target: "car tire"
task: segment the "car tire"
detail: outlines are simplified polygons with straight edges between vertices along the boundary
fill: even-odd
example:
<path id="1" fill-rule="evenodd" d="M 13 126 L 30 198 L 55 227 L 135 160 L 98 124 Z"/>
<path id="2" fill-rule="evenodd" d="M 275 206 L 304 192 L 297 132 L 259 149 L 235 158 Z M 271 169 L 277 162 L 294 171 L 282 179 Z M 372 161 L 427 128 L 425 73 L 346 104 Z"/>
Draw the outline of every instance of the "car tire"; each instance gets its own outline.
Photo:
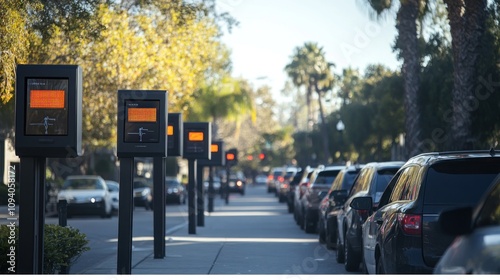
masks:
<path id="1" fill-rule="evenodd" d="M 336 262 L 339 263 L 344 263 L 345 260 L 344 255 L 344 249 L 342 245 L 338 236 L 337 235 L 336 242 L 337 246 L 336 247 Z"/>
<path id="2" fill-rule="evenodd" d="M 304 219 L 304 231 L 307 233 L 316 233 L 317 223 L 313 222 L 310 221 L 310 218 L 308 218 L 307 212 Z"/>
<path id="3" fill-rule="evenodd" d="M 385 270 L 383 264 L 382 258 L 380 255 L 376 261 L 376 274 L 385 274 Z"/>
<path id="4" fill-rule="evenodd" d="M 356 255 L 351 246 L 347 238 L 344 235 L 344 266 L 346 271 L 350 272 L 354 272 L 358 271 L 360 263 L 359 257 Z"/>

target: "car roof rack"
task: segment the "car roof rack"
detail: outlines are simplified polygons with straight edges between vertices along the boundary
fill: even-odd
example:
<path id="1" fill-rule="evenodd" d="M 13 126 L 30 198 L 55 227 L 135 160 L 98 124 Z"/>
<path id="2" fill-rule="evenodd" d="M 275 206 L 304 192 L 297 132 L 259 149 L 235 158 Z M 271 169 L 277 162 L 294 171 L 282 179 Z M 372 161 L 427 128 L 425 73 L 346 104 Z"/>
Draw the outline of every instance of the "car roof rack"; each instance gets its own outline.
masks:
<path id="1" fill-rule="evenodd" d="M 500 150 L 496 150 L 492 148 L 493 149 L 487 150 L 466 150 L 448 151 L 439 152 L 436 154 L 440 155 L 444 155 L 463 154 L 471 153 L 480 154 L 491 154 L 489 155 L 494 156 L 499 153 L 500 153 Z M 432 154 L 434 153 L 429 153 Z"/>

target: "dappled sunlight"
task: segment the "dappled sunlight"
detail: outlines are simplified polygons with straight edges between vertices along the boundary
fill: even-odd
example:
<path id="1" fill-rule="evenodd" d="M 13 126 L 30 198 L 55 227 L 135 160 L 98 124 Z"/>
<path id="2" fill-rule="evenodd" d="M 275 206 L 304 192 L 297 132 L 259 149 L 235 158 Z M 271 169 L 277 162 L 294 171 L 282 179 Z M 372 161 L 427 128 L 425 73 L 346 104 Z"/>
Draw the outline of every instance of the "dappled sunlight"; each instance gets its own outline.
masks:
<path id="1" fill-rule="evenodd" d="M 222 217 L 247 216 L 276 216 L 285 215 L 282 213 L 277 212 L 257 211 L 246 211 L 242 212 L 218 212 L 206 213 L 207 216 L 216 217 Z"/>
<path id="2" fill-rule="evenodd" d="M 284 205 L 279 205 L 275 206 L 227 206 L 214 209 L 217 210 L 214 212 L 221 211 L 263 211 L 267 210 L 267 211 L 271 210 L 275 210 L 279 211 L 283 210 L 287 210 L 287 207 Z"/>
<path id="3" fill-rule="evenodd" d="M 182 245 L 186 245 L 194 243 L 228 242 L 237 243 L 316 243 L 318 242 L 317 238 L 241 238 L 219 237 L 195 237 L 175 236 L 166 237 L 167 246 Z M 144 236 L 140 237 L 133 237 L 132 241 L 136 242 L 145 241 L 152 241 L 154 240 L 153 236 Z M 110 239 L 106 242 L 118 242 L 118 239 Z"/>

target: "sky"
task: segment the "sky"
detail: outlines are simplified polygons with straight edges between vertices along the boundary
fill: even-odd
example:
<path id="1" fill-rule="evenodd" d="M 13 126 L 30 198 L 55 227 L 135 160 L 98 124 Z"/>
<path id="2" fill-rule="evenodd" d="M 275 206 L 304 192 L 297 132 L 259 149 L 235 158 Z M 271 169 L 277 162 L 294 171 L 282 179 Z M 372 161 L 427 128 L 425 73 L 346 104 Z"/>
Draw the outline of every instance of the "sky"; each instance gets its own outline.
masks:
<path id="1" fill-rule="evenodd" d="M 358 68 L 362 73 L 369 64 L 382 64 L 394 70 L 398 69 L 401 63 L 397 59 L 392 47 L 396 35 L 395 22 L 395 13 L 389 14 L 384 18 L 377 20 L 370 17 L 370 8 L 364 4 L 368 0 L 217 0 L 217 10 L 229 12 L 240 23 L 229 34 L 226 29 L 223 41 L 232 51 L 233 77 L 242 77 L 248 80 L 255 86 L 266 84 L 270 85 L 275 99 L 279 100 L 281 91 L 287 78 L 284 68 L 290 61 L 295 48 L 302 45 L 306 42 L 316 42 L 324 50 L 327 60 L 336 64 L 335 72 L 339 74 L 347 67 Z"/>

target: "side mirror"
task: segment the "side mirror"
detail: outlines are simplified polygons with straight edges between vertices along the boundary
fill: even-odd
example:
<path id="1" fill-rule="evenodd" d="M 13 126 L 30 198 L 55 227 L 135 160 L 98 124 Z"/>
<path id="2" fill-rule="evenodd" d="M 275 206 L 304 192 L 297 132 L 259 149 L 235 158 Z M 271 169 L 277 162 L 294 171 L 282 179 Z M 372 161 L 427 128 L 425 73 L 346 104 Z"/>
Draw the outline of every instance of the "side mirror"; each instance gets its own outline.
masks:
<path id="1" fill-rule="evenodd" d="M 371 211 L 373 206 L 372 198 L 370 197 L 357 197 L 353 198 L 349 206 L 356 210 L 364 210 Z"/>

